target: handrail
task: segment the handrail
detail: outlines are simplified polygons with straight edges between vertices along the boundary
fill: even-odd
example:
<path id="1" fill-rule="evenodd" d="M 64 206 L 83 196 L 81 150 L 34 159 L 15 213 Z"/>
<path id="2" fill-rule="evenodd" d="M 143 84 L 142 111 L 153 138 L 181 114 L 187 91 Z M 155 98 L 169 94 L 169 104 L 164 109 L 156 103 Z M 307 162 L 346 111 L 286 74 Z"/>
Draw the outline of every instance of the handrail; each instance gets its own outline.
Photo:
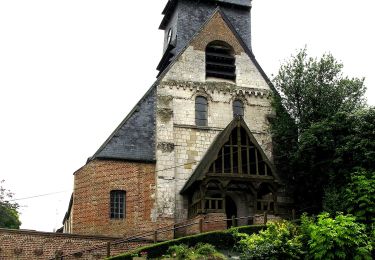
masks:
<path id="1" fill-rule="evenodd" d="M 72 256 L 76 254 L 83 253 L 91 252 L 95 250 L 105 249 L 106 247 L 108 251 L 108 246 L 113 246 L 118 245 L 124 243 L 131 242 L 135 240 L 147 238 L 145 237 L 149 236 L 153 236 L 159 234 L 163 234 L 170 231 L 174 231 L 199 224 L 200 226 L 200 222 L 207 224 L 210 223 L 224 222 L 229 221 L 247 219 L 253 219 L 257 217 L 263 217 L 267 214 L 257 214 L 255 215 L 239 217 L 236 217 L 228 219 L 213 220 L 205 221 L 202 219 L 198 221 L 191 222 L 191 220 L 184 221 L 176 224 L 168 225 L 161 227 L 157 228 L 157 229 L 140 233 L 124 238 L 116 240 L 112 242 L 107 242 L 96 246 L 91 248 L 85 249 L 67 254 L 58 256 L 61 260 L 65 257 Z M 50 260 L 54 260 L 59 258 L 53 257 L 55 258 L 50 258 Z M 154 238 L 149 241 L 158 241 Z M 279 213 L 275 215 L 280 215 Z"/>

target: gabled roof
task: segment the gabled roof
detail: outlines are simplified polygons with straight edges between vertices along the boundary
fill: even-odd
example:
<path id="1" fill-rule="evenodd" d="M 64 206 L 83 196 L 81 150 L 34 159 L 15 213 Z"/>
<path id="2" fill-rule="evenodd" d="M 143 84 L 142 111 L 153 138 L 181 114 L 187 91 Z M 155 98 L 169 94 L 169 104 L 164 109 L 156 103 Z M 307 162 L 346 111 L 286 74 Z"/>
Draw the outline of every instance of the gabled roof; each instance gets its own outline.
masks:
<path id="1" fill-rule="evenodd" d="M 246 44 L 240 36 L 232 24 L 229 19 L 221 9 L 217 7 L 210 17 L 201 27 L 193 37 L 187 43 L 184 48 L 173 57 L 169 65 L 162 71 L 158 75 L 158 79 L 161 80 L 175 63 L 177 62 L 179 58 L 195 39 L 203 30 L 206 26 L 213 18 L 217 13 L 219 13 L 239 43 L 256 67 L 266 82 L 273 91 L 278 95 L 278 93 L 271 81 L 266 74 L 259 64 L 250 48 Z"/>
<path id="2" fill-rule="evenodd" d="M 193 173 L 180 192 L 182 194 L 186 192 L 196 181 L 201 181 L 205 178 L 210 166 L 216 159 L 217 155 L 224 145 L 228 140 L 233 130 L 239 125 L 244 128 L 250 139 L 260 153 L 263 161 L 271 168 L 272 174 L 276 181 L 280 181 L 280 180 L 275 171 L 273 164 L 269 160 L 265 154 L 263 150 L 253 135 L 245 122 L 242 117 L 235 117 L 223 131 L 219 133 L 195 169 Z"/>

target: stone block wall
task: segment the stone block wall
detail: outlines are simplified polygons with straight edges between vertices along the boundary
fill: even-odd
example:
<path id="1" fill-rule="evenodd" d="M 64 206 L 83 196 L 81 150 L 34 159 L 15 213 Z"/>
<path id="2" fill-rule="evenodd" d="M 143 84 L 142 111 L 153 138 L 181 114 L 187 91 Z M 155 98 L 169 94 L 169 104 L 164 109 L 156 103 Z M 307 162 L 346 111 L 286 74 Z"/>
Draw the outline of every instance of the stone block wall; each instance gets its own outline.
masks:
<path id="1" fill-rule="evenodd" d="M 243 47 L 223 19 L 220 13 L 216 13 L 191 43 L 181 54 L 173 65 L 163 77 L 157 89 L 157 108 L 158 114 L 156 122 L 157 162 L 156 169 L 158 173 L 157 184 L 157 202 L 154 211 L 161 215 L 175 218 L 176 223 L 187 219 L 187 202 L 179 193 L 215 138 L 233 119 L 233 100 L 240 99 L 244 104 L 244 120 L 270 160 L 272 160 L 272 143 L 269 128 L 268 116 L 272 114 L 271 99 L 271 89 L 259 70 L 245 51 Z M 236 81 L 211 78 L 206 78 L 205 69 L 205 51 L 207 44 L 216 40 L 224 41 L 232 46 L 236 60 Z M 196 96 L 205 96 L 208 101 L 208 127 L 195 127 L 195 100 Z M 167 147 L 171 149 L 162 149 Z"/>

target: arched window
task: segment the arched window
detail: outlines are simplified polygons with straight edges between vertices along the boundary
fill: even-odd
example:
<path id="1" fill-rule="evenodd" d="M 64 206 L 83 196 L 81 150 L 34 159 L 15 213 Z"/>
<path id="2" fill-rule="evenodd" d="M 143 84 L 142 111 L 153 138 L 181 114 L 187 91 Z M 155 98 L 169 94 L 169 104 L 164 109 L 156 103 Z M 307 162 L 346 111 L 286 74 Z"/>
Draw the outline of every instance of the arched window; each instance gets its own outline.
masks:
<path id="1" fill-rule="evenodd" d="M 236 78 L 235 70 L 236 72 L 235 60 L 233 48 L 225 42 L 218 41 L 214 41 L 207 45 L 206 50 L 206 77 L 213 77 L 233 80 L 237 79 Z"/>
<path id="2" fill-rule="evenodd" d="M 195 100 L 195 121 L 197 126 L 207 126 L 208 108 L 208 103 L 206 98 L 202 96 L 197 96 Z"/>
<path id="3" fill-rule="evenodd" d="M 244 105 L 242 101 L 240 100 L 234 100 L 233 105 L 233 115 L 234 117 L 239 116 L 243 117 L 244 115 Z"/>
<path id="4" fill-rule="evenodd" d="M 113 219 L 121 219 L 125 218 L 125 212 L 126 196 L 126 192 L 122 190 L 112 190 L 110 193 L 110 218 Z"/>

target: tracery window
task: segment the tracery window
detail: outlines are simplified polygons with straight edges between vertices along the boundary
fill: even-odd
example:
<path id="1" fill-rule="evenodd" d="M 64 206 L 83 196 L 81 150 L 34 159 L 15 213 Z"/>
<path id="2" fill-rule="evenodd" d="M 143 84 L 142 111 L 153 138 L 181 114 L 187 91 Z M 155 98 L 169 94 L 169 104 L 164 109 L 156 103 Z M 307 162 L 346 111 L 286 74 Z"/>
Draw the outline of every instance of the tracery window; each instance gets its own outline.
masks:
<path id="1" fill-rule="evenodd" d="M 208 102 L 206 98 L 202 96 L 197 96 L 195 100 L 195 121 L 197 126 L 207 126 L 208 122 Z"/>
<path id="2" fill-rule="evenodd" d="M 122 190 L 112 190 L 110 193 L 110 218 L 113 219 L 121 219 L 125 218 L 125 206 L 126 192 Z"/>
<path id="3" fill-rule="evenodd" d="M 209 173 L 218 174 L 246 174 L 267 176 L 271 176 L 272 174 L 270 166 L 263 160 L 261 152 L 258 149 L 250 139 L 246 131 L 242 126 L 237 126 L 232 132 L 228 140 L 221 149 L 218 154 L 216 160 L 212 164 L 209 169 Z"/>

